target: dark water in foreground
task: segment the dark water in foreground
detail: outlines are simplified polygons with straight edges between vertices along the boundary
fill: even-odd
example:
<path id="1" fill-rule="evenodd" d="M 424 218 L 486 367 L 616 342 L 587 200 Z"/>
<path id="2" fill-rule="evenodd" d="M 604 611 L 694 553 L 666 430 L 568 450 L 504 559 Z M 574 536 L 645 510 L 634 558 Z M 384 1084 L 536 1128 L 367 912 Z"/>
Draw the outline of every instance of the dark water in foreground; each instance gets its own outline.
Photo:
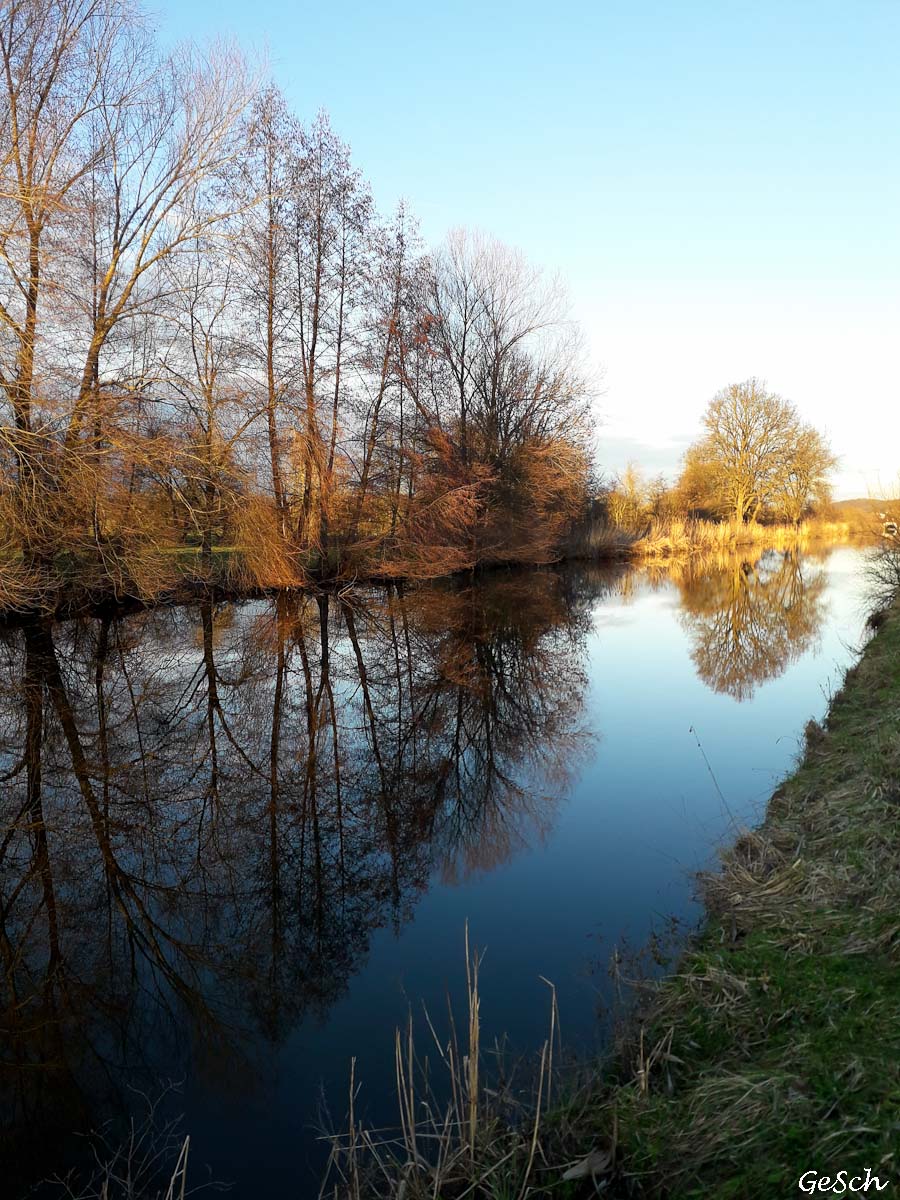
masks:
<path id="1" fill-rule="evenodd" d="M 351 1055 L 363 1086 L 359 1103 L 373 1123 L 393 1119 L 393 1029 L 422 1000 L 437 1014 L 462 987 L 464 922 L 481 948 L 485 1040 L 505 1030 L 517 1051 L 532 1051 L 547 1034 L 548 978 L 557 984 L 565 1042 L 590 1050 L 603 1035 L 597 1009 L 611 997 L 606 963 L 618 943 L 640 946 L 671 917 L 696 919 L 689 872 L 709 862 L 738 823 L 757 821 L 775 781 L 791 767 L 805 721 L 820 715 L 862 635 L 864 607 L 859 550 L 842 548 L 804 559 L 772 553 L 675 576 L 636 568 L 547 570 L 488 576 L 475 583 L 317 601 L 300 598 L 168 610 L 7 634 L 0 645 L 0 1083 L 3 1195 L 13 1196 L 73 1156 L 71 1133 L 143 1108 L 168 1079 L 182 1084 L 161 1108 L 184 1113 L 195 1167 L 234 1182 L 233 1197 L 315 1195 L 322 1150 L 314 1129 L 323 1095 L 338 1124 L 344 1115 Z"/>

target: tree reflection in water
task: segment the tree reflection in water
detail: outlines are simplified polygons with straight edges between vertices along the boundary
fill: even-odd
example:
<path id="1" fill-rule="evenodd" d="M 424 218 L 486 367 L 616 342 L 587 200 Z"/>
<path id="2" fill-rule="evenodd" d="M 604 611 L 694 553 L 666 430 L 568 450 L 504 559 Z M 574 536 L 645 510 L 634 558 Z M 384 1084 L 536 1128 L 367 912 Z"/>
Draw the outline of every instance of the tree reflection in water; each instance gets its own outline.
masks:
<path id="1" fill-rule="evenodd" d="M 494 866 L 543 834 L 590 741 L 580 726 L 586 681 L 582 655 L 595 588 L 579 591 L 553 572 L 530 572 L 463 587 L 345 597 L 282 596 L 253 604 L 174 609 L 54 626 L 35 625 L 6 635 L 0 661 L 0 937 L 4 966 L 0 1036 L 5 1160 L 26 1163 L 30 1146 L 45 1167 L 55 1138 L 127 1106 L 123 1089 L 186 1074 L 228 1073 L 233 1088 L 257 1039 L 279 1044 L 306 1015 L 324 1016 L 364 960 L 372 931 L 388 923 L 399 929 L 435 871 L 450 879 Z"/>
<path id="2" fill-rule="evenodd" d="M 768 551 L 755 562 L 737 559 L 682 578 L 678 583 L 681 594 L 681 621 L 691 642 L 691 655 L 701 679 L 714 691 L 729 694 L 739 701 L 750 699 L 761 683 L 778 677 L 816 642 L 825 614 L 826 576 L 806 554 L 802 559 L 795 551 Z"/>
<path id="3" fill-rule="evenodd" d="M 473 584 L 336 596 L 287 595 L 242 605 L 207 605 L 9 631 L 0 643 L 0 929 L 5 981 L 0 999 L 0 1095 L 4 1155 L 27 1179 L 32 1159 L 45 1171 L 68 1133 L 130 1108 L 129 1086 L 155 1090 L 162 1079 L 226 1080 L 226 1090 L 254 1082 L 265 1047 L 280 1046 L 305 1018 L 323 1019 L 365 960 L 374 930 L 404 925 L 431 880 L 454 881 L 498 865 L 544 836 L 592 744 L 583 726 L 587 644 L 593 606 L 613 582 L 608 572 L 506 572 Z M 766 554 L 758 560 L 702 568 L 674 578 L 696 669 L 710 687 L 743 701 L 812 645 L 824 615 L 825 573 L 789 554 Z M 623 602 L 639 575 L 622 572 L 615 582 Z"/>

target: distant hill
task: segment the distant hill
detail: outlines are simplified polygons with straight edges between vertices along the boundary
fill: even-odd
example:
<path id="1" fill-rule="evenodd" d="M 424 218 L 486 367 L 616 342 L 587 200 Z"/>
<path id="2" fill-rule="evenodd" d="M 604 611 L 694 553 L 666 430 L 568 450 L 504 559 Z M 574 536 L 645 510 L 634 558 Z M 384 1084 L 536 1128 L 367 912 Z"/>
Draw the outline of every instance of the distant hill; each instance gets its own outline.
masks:
<path id="1" fill-rule="evenodd" d="M 854 498 L 832 502 L 827 511 L 832 520 L 846 523 L 854 533 L 868 535 L 880 535 L 883 529 L 883 519 L 880 514 L 885 514 L 885 518 L 895 522 L 900 518 L 900 500 L 883 498 Z"/>
<path id="2" fill-rule="evenodd" d="M 837 511 L 884 512 L 900 507 L 900 500 L 880 498 L 853 498 L 831 502 L 831 507 Z"/>

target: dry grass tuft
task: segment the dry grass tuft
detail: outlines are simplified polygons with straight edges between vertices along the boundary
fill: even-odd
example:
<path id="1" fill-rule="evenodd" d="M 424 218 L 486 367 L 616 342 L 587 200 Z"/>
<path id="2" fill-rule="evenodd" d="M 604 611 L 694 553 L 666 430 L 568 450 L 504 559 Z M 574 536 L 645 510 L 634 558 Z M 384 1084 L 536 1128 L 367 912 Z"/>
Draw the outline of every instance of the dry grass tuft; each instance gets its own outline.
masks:
<path id="1" fill-rule="evenodd" d="M 519 1200 L 570 1180 L 608 1181 L 615 1166 L 615 1143 L 592 1132 L 593 1141 L 582 1142 L 584 1105 L 594 1104 L 590 1089 L 575 1087 L 560 1060 L 559 1019 L 555 990 L 551 984 L 548 1034 L 535 1064 L 509 1066 L 499 1046 L 491 1046 L 492 1069 L 486 1073 L 481 1036 L 479 976 L 481 956 L 470 949 L 466 930 L 466 1021 L 462 1038 L 449 1005 L 447 1034 L 442 1038 L 428 1013 L 425 1018 L 438 1075 L 416 1045 L 412 1021 L 395 1035 L 395 1051 L 399 1128 L 392 1134 L 363 1127 L 355 1117 L 358 1088 L 353 1063 L 346 1132 L 331 1138 L 332 1151 L 320 1195 L 351 1198 L 399 1196 L 411 1200 L 496 1196 Z"/>
<path id="2" fill-rule="evenodd" d="M 237 510 L 234 519 L 234 537 L 239 548 L 230 558 L 228 564 L 228 583 L 239 590 L 288 588 L 302 586 L 305 578 L 296 553 L 279 527 L 279 517 L 274 505 L 264 497 L 248 495 Z"/>
<path id="3" fill-rule="evenodd" d="M 600 559 L 628 557 L 637 539 L 637 534 L 597 520 L 581 525 L 571 533 L 565 543 L 565 557 L 572 559 Z"/>

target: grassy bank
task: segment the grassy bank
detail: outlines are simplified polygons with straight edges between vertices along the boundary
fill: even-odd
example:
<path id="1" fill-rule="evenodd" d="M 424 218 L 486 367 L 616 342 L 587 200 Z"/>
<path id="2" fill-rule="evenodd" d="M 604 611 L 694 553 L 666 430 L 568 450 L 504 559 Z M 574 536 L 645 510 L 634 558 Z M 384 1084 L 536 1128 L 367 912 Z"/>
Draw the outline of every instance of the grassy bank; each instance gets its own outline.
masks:
<path id="1" fill-rule="evenodd" d="M 833 702 L 825 727 L 809 725 L 805 758 L 793 776 L 774 793 L 763 827 L 742 837 L 726 855 L 721 872 L 704 880 L 709 920 L 701 938 L 660 992 L 645 1039 L 669 1045 L 643 1090 L 631 1083 L 599 1098 L 598 1125 L 617 1107 L 623 1175 L 642 1180 L 647 1193 L 680 1196 L 756 1196 L 775 1185 L 794 1195 L 801 1172 L 812 1169 L 834 1176 L 839 1168 L 864 1174 L 867 1167 L 900 1186 L 900 733 L 900 617 L 895 611 L 885 622 Z"/>
<path id="2" fill-rule="evenodd" d="M 742 835 L 724 857 L 721 870 L 702 881 L 709 916 L 704 928 L 618 1049 L 612 1066 L 584 1065 L 573 1074 L 560 1072 L 554 1017 L 531 1090 L 479 1078 L 477 971 L 469 960 L 469 1033 L 429 1051 L 450 1078 L 451 1105 L 438 1108 L 417 1080 L 413 1042 L 398 1036 L 397 1048 L 403 1130 L 397 1142 L 385 1143 L 353 1125 L 336 1158 L 330 1183 L 340 1194 L 520 1198 L 530 1194 L 594 1194 L 674 1198 L 678 1200 L 799 1195 L 798 1180 L 807 1170 L 834 1178 L 840 1170 L 865 1178 L 867 1168 L 897 1195 L 900 1180 L 900 612 L 889 614 L 834 700 L 824 727 L 809 723 L 805 756 L 795 773 L 773 794 L 763 826 Z"/>

